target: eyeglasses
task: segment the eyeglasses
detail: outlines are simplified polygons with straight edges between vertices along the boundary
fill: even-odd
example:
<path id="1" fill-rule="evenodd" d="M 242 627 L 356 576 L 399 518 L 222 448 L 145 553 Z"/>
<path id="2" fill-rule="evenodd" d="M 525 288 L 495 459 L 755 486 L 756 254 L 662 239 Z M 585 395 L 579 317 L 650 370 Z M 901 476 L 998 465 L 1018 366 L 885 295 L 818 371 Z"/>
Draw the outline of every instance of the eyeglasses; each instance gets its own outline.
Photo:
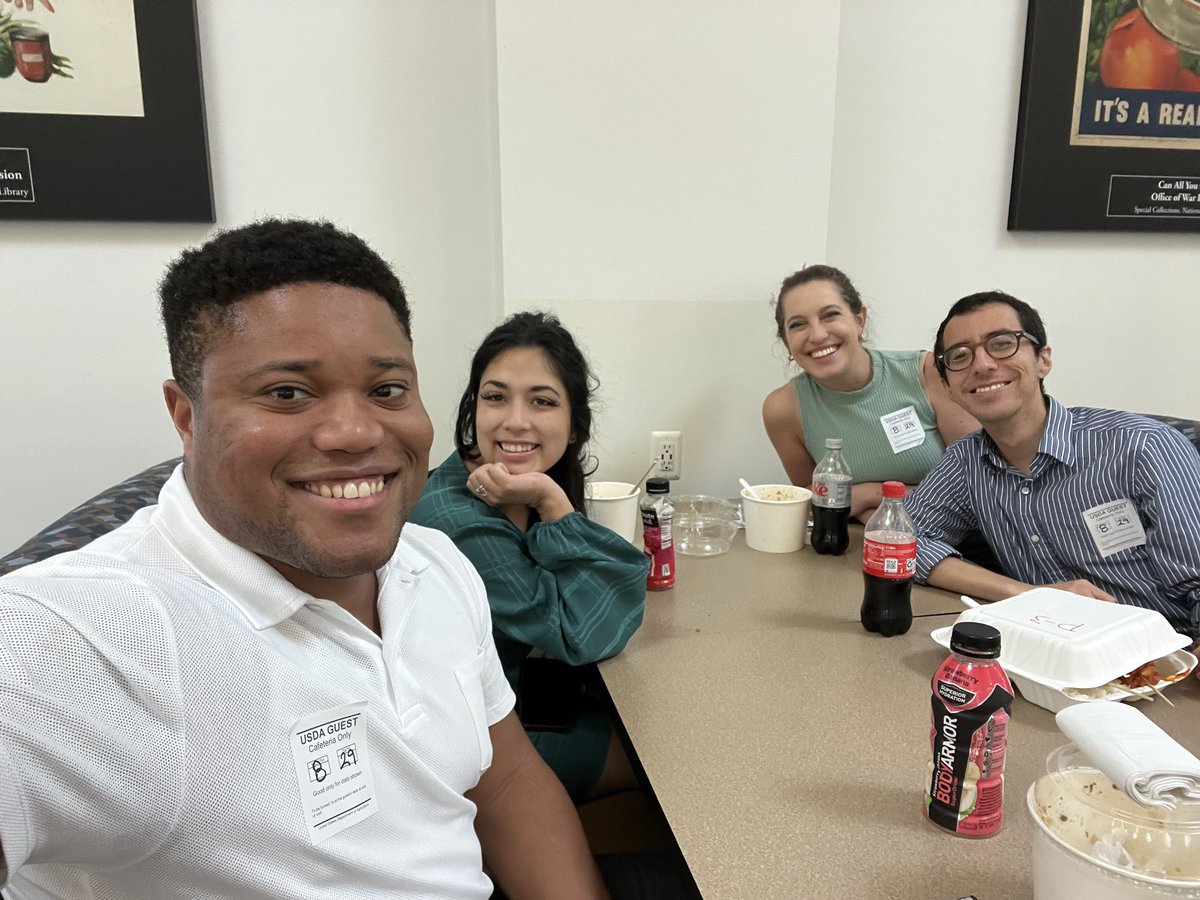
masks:
<path id="1" fill-rule="evenodd" d="M 1026 339 L 1035 347 L 1039 346 L 1038 340 L 1028 333 L 1023 331 L 993 333 L 982 341 L 958 344 L 945 349 L 936 359 L 946 369 L 952 371 L 960 371 L 969 367 L 974 359 L 976 349 L 982 346 L 993 360 L 1008 359 L 1017 353 L 1022 338 Z"/>

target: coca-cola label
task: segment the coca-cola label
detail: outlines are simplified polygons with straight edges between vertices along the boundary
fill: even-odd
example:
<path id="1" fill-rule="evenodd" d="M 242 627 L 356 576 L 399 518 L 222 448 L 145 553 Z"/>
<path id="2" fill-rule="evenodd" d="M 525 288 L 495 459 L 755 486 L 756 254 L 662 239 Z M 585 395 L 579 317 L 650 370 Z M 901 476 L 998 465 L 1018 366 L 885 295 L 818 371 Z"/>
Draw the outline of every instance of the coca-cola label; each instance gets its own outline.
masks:
<path id="1" fill-rule="evenodd" d="M 915 574 L 916 562 L 916 541 L 896 542 L 874 540 L 869 538 L 864 539 L 863 560 L 863 570 L 868 574 L 883 578 L 901 580 L 912 578 Z"/>
<path id="2" fill-rule="evenodd" d="M 1014 693 L 1007 675 L 999 665 L 963 665 L 951 655 L 934 675 L 931 702 L 931 759 L 925 796 L 925 809 L 930 820 L 952 832 L 985 837 L 1001 828 L 1003 813 L 1003 772 L 1005 759 L 1007 728 Z"/>

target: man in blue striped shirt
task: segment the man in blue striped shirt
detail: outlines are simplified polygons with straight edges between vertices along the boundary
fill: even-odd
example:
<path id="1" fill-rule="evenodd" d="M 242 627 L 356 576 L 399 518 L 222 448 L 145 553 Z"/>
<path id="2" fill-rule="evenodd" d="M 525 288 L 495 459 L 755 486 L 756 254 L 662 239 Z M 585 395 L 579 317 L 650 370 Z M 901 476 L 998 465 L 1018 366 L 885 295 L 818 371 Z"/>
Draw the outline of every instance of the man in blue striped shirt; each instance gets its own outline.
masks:
<path id="1" fill-rule="evenodd" d="M 1051 352 L 1039 314 L 1026 303 L 999 291 L 967 296 L 954 305 L 938 330 L 934 351 L 939 371 L 953 398 L 984 427 L 954 443 L 908 499 L 906 507 L 918 530 L 917 581 L 986 599 L 1001 599 L 1039 585 L 1158 610 L 1180 631 L 1195 637 L 1200 631 L 1200 455 L 1181 433 L 1166 425 L 1135 414 L 1082 407 L 1068 409 L 1046 395 L 1041 382 L 1051 369 Z M 999 558 L 1004 575 L 963 560 L 954 547 L 972 528 L 981 530 Z"/>

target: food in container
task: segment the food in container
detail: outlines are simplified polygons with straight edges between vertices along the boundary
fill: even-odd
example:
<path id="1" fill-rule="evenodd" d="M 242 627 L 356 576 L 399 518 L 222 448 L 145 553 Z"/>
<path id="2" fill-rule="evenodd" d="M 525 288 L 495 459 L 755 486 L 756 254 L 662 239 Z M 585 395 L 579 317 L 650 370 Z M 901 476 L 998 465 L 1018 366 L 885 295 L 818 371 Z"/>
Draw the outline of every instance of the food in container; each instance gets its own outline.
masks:
<path id="1" fill-rule="evenodd" d="M 1026 700 L 1056 712 L 1074 702 L 1121 699 L 1130 695 L 1112 688 L 1097 690 L 1153 660 L 1164 678 L 1154 687 L 1164 688 L 1196 667 L 1197 658 L 1183 649 L 1191 639 L 1174 631 L 1165 618 L 1156 611 L 1100 601 L 1052 588 L 1036 588 L 1008 599 L 964 611 L 957 621 L 977 621 L 995 626 L 1003 636 L 1002 664 Z M 943 646 L 949 646 L 950 627 L 934 631 L 931 636 Z M 1153 687 L 1145 686 L 1130 689 L 1136 694 L 1153 694 Z"/>
<path id="2" fill-rule="evenodd" d="M 1142 699 L 1168 685 L 1184 679 L 1195 669 L 1197 662 L 1196 657 L 1188 651 L 1178 651 L 1169 656 L 1154 660 L 1139 667 L 1130 673 L 1094 688 L 1064 688 L 1063 693 L 1069 698 L 1077 700 L 1116 699 Z"/>
<path id="3" fill-rule="evenodd" d="M 809 499 L 812 495 L 807 489 L 789 485 L 756 485 L 754 489 L 754 499 L 766 502 L 791 502 Z"/>
<path id="4" fill-rule="evenodd" d="M 747 545 L 752 549 L 768 552 L 793 552 L 803 548 L 812 492 L 805 488 L 791 485 L 765 484 L 743 489 L 741 493 Z"/>
<path id="5" fill-rule="evenodd" d="M 1066 745 L 1050 752 L 1044 774 L 1028 789 L 1027 806 L 1035 824 L 1033 863 L 1035 900 L 1059 900 L 1070 897 L 1085 897 L 1089 900 L 1125 900 L 1129 898 L 1200 898 L 1200 804 L 1185 803 L 1170 811 L 1138 805 L 1093 766 L 1076 746 Z"/>

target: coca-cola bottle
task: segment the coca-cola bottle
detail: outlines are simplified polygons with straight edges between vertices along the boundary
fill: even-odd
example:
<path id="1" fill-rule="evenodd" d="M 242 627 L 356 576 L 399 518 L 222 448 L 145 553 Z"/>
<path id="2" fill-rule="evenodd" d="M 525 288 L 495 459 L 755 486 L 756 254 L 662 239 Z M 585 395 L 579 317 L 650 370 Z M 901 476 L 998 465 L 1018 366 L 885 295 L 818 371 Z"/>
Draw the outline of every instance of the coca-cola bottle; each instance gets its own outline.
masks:
<path id="1" fill-rule="evenodd" d="M 826 438 L 826 454 L 813 472 L 812 495 L 813 526 L 810 542 L 813 549 L 820 554 L 843 555 L 849 544 L 848 524 L 851 502 L 852 474 L 841 453 L 843 442 L 842 438 Z"/>
<path id="2" fill-rule="evenodd" d="M 950 642 L 951 654 L 938 669 L 932 680 L 930 746 L 931 752 L 925 795 L 925 815 L 934 823 L 963 837 L 987 837 L 999 831 L 1003 820 L 1003 783 L 1007 730 L 1013 699 L 1013 687 L 998 660 L 1001 648 L 1001 634 L 996 628 L 980 622 L 960 622 L 954 626 Z"/>
<path id="3" fill-rule="evenodd" d="M 889 481 L 882 484 L 883 501 L 865 525 L 863 551 L 864 597 L 860 612 L 860 620 L 865 629 L 889 637 L 906 633 L 912 624 L 911 589 L 916 563 L 916 530 L 903 505 L 906 488 L 902 482 Z"/>

